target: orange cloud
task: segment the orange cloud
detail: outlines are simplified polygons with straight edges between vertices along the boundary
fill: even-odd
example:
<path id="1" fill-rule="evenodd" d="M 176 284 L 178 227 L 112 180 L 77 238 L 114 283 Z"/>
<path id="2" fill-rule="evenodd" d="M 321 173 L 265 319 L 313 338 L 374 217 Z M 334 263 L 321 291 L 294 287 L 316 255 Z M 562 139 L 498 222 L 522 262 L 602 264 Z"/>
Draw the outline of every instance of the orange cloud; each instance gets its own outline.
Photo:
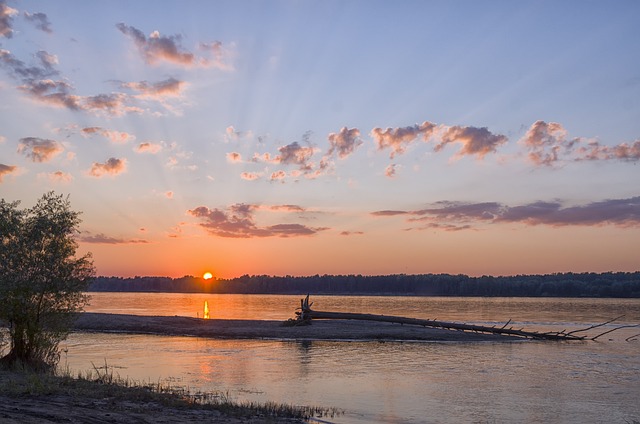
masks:
<path id="1" fill-rule="evenodd" d="M 16 172 L 17 170 L 17 166 L 7 165 L 0 163 L 0 184 L 3 180 L 3 176 L 9 175 Z"/>
<path id="2" fill-rule="evenodd" d="M 81 131 L 84 136 L 99 134 L 107 138 L 112 142 L 118 144 L 122 144 L 131 141 L 135 140 L 136 136 L 125 132 L 105 129 L 100 127 L 84 127 Z"/>
<path id="3" fill-rule="evenodd" d="M 18 11 L 6 5 L 3 0 L 0 4 L 0 36 L 7 38 L 12 38 L 13 33 L 13 29 L 12 27 L 13 23 L 13 19 L 12 17 L 18 13 Z"/>
<path id="4" fill-rule="evenodd" d="M 262 175 L 261 173 L 249 172 L 244 172 L 239 176 L 243 179 L 249 181 L 253 181 L 259 179 Z"/>
<path id="5" fill-rule="evenodd" d="M 109 158 L 105 163 L 100 163 L 94 162 L 89 172 L 90 175 L 99 178 L 107 175 L 114 176 L 122 173 L 126 171 L 126 159 Z"/>
<path id="6" fill-rule="evenodd" d="M 20 139 L 17 152 L 23 154 L 34 162 L 47 162 L 57 155 L 61 153 L 64 149 L 61 144 L 53 140 L 37 138 L 38 137 L 29 137 Z"/>
<path id="7" fill-rule="evenodd" d="M 154 143 L 148 142 L 143 142 L 138 145 L 134 150 L 138 153 L 146 153 L 155 154 L 159 153 L 162 149 L 162 145 Z"/>
<path id="8" fill-rule="evenodd" d="M 68 173 L 66 173 L 62 171 L 58 171 L 51 173 L 47 174 L 47 178 L 52 182 L 59 183 L 68 183 L 72 181 L 73 179 L 72 175 Z"/>

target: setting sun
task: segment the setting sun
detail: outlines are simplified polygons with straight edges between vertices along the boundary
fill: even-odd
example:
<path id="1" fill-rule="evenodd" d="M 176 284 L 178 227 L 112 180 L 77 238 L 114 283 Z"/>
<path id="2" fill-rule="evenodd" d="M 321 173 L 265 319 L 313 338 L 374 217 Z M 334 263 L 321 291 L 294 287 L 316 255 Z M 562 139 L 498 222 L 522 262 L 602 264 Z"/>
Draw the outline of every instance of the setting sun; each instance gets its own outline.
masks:
<path id="1" fill-rule="evenodd" d="M 203 274 L 203 279 L 208 280 L 212 278 L 213 278 L 213 274 L 211 272 L 207 272 Z"/>

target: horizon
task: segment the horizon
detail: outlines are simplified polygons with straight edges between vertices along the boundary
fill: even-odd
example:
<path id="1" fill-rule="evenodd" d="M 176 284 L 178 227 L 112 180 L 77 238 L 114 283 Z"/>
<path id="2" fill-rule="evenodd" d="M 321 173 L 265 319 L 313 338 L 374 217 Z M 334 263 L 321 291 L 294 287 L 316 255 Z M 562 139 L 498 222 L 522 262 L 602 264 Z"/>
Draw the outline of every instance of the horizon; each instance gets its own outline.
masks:
<path id="1" fill-rule="evenodd" d="M 0 0 L 0 190 L 2 198 L 30 208 L 47 190 L 70 196 L 72 210 L 82 211 L 78 252 L 92 252 L 98 275 L 115 277 L 211 275 L 218 280 L 247 275 L 357 275 L 432 274 L 508 276 L 565 273 L 638 272 L 640 245 L 640 82 L 638 53 L 640 2 L 599 3 L 539 1 L 506 2 L 328 1 L 221 2 L 114 2 L 103 4 Z"/>

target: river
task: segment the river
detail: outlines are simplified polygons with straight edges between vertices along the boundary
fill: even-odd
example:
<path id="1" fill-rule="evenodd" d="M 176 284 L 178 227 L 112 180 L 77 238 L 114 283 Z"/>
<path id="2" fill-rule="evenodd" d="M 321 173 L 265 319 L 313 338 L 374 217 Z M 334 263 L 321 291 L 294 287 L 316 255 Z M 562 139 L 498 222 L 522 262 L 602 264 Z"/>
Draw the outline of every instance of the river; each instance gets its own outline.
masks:
<path id="1" fill-rule="evenodd" d="M 71 334 L 66 343 L 62 362 L 77 372 L 107 363 L 121 376 L 140 381 L 166 381 L 195 390 L 224 390 L 235 400 L 270 401 L 344 409 L 344 414 L 327 420 L 336 423 L 440 423 L 463 422 L 627 423 L 640 422 L 640 337 L 632 337 L 640 332 L 638 327 L 612 332 L 593 342 L 476 342 L 472 343 L 376 342 L 253 340 L 225 340 L 147 335 L 106 334 Z M 324 296 L 311 297 L 316 310 L 374 313 L 485 324 L 503 324 L 510 319 L 515 327 L 536 330 L 579 329 L 623 315 L 617 325 L 640 323 L 640 299 L 482 298 Z M 208 302 L 211 318 L 284 320 L 292 316 L 301 296 L 137 293 L 92 293 L 92 301 L 86 311 L 146 315 L 202 316 L 204 301 Z M 615 324 L 607 324 L 602 330 L 612 329 Z"/>

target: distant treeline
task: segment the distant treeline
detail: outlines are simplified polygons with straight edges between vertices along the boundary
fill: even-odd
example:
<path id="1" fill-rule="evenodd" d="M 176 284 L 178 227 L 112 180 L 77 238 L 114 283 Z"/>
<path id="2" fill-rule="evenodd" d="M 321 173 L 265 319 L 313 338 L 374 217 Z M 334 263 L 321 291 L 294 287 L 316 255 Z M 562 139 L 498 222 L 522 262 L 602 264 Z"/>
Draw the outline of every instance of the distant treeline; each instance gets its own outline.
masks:
<path id="1" fill-rule="evenodd" d="M 307 294 L 354 295 L 406 295 L 429 296 L 482 296 L 505 297 L 603 297 L 640 298 L 640 272 L 619 273 L 562 273 L 542 275 L 492 276 L 472 277 L 464 275 L 434 274 L 408 275 L 404 274 L 379 276 L 345 275 L 287 276 L 247 275 L 232 279 L 204 280 L 198 277 L 186 276 L 180 278 L 158 277 L 98 277 L 90 287 L 90 291 L 105 292 L 166 292 L 240 294 Z"/>

